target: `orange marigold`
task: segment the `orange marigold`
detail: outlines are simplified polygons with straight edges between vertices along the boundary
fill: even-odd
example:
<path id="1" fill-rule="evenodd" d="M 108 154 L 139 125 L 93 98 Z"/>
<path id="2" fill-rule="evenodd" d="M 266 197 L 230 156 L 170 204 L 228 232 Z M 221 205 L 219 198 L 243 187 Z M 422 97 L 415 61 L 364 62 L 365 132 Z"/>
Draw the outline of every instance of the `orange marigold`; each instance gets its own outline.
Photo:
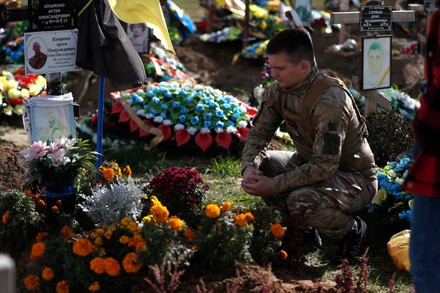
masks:
<path id="1" fill-rule="evenodd" d="M 40 278 L 36 275 L 31 274 L 31 275 L 26 276 L 24 280 L 24 284 L 27 290 L 31 291 L 35 291 L 39 290 L 40 286 Z"/>
<path id="2" fill-rule="evenodd" d="M 196 233 L 190 228 L 188 228 L 184 231 L 184 235 L 191 241 L 193 241 L 196 237 Z"/>
<path id="3" fill-rule="evenodd" d="M 97 274 L 103 274 L 105 271 L 105 261 L 104 259 L 99 257 L 94 257 L 90 262 L 90 269 L 94 271 Z"/>
<path id="4" fill-rule="evenodd" d="M 48 234 L 49 236 L 48 232 L 40 232 L 36 235 L 35 239 L 36 237 L 36 241 L 40 242 L 41 241 L 46 238 L 47 238 Z"/>
<path id="5" fill-rule="evenodd" d="M 237 226 L 242 227 L 246 226 L 248 223 L 247 219 L 245 214 L 240 214 L 235 216 L 234 217 L 234 221 Z"/>
<path id="6" fill-rule="evenodd" d="M 184 222 L 184 221 L 177 217 L 173 216 L 173 218 L 172 216 L 168 222 L 168 226 L 169 224 L 170 228 L 177 232 L 182 228 L 185 223 Z"/>
<path id="7" fill-rule="evenodd" d="M 45 267 L 42 272 L 42 278 L 46 281 L 50 281 L 54 278 L 54 274 L 53 270 L 49 267 Z"/>
<path id="8" fill-rule="evenodd" d="M 100 287 L 99 282 L 95 281 L 95 282 L 91 284 L 88 288 L 89 291 L 94 292 L 99 291 L 100 289 Z"/>
<path id="9" fill-rule="evenodd" d="M 125 235 L 124 235 L 120 237 L 119 242 L 122 244 L 127 244 L 129 240 L 129 237 Z"/>
<path id="10" fill-rule="evenodd" d="M 2 216 L 2 223 L 6 225 L 8 223 L 10 216 L 10 211 L 6 211 Z"/>
<path id="11" fill-rule="evenodd" d="M 41 256 L 45 253 L 45 248 L 46 248 L 44 243 L 42 242 L 37 242 L 32 246 L 31 251 L 30 259 L 33 260 L 34 260 Z"/>
<path id="12" fill-rule="evenodd" d="M 280 252 L 280 256 L 282 260 L 286 260 L 288 256 L 288 253 L 286 251 L 282 250 Z"/>
<path id="13" fill-rule="evenodd" d="M 217 218 L 220 214 L 220 209 L 217 204 L 208 204 L 205 209 L 205 215 L 210 218 Z"/>
<path id="14" fill-rule="evenodd" d="M 128 164 L 124 169 L 125 174 L 128 176 L 132 176 L 132 172 L 130 167 Z"/>
<path id="15" fill-rule="evenodd" d="M 59 209 L 58 206 L 54 205 L 51 207 L 51 211 L 54 213 L 59 213 Z"/>
<path id="16" fill-rule="evenodd" d="M 225 212 L 229 210 L 232 204 L 229 202 L 224 202 L 220 208 L 221 212 Z"/>
<path id="17" fill-rule="evenodd" d="M 74 234 L 73 230 L 68 226 L 66 225 L 62 227 L 61 231 L 60 231 L 63 236 L 67 239 L 71 238 Z"/>
<path id="18" fill-rule="evenodd" d="M 142 263 L 138 261 L 138 256 L 136 253 L 132 252 L 129 252 L 124 258 L 122 262 L 123 267 L 126 272 L 129 273 L 135 273 L 139 271 L 142 266 Z"/>
<path id="19" fill-rule="evenodd" d="M 168 210 L 165 206 L 159 205 L 155 205 L 150 208 L 150 212 L 153 216 L 154 220 L 159 223 L 165 223 L 169 215 L 169 211 Z"/>
<path id="20" fill-rule="evenodd" d="M 103 175 L 105 179 L 105 180 L 110 181 L 115 177 L 115 173 L 113 169 L 111 168 L 103 168 L 102 171 L 103 171 Z"/>
<path id="21" fill-rule="evenodd" d="M 105 272 L 110 276 L 115 276 L 119 275 L 121 267 L 120 266 L 117 260 L 111 257 L 107 257 L 104 262 L 105 268 Z"/>
<path id="22" fill-rule="evenodd" d="M 282 237 L 284 234 L 284 229 L 282 225 L 278 223 L 274 223 L 276 224 L 272 224 L 271 229 L 272 234 L 276 237 Z"/>
<path id="23" fill-rule="evenodd" d="M 56 285 L 56 292 L 59 293 L 69 293 L 70 291 L 69 285 L 67 281 L 64 280 L 59 282 Z"/>
<path id="24" fill-rule="evenodd" d="M 72 249 L 74 254 L 81 256 L 86 256 L 96 249 L 92 242 L 91 242 L 87 239 L 82 238 L 82 239 L 77 240 L 73 245 L 73 247 Z"/>

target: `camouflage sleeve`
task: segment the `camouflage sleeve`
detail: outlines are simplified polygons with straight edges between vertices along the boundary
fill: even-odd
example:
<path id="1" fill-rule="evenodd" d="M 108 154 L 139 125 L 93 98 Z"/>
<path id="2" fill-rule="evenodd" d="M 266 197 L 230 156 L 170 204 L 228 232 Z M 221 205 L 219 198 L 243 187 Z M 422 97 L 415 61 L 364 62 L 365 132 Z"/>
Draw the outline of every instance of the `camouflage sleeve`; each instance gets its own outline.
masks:
<path id="1" fill-rule="evenodd" d="M 265 155 L 265 149 L 270 142 L 283 119 L 274 105 L 276 105 L 278 99 L 276 90 L 276 86 L 272 85 L 264 94 L 263 101 L 259 109 L 252 122 L 252 126 L 249 131 L 242 154 L 242 171 L 249 166 L 253 166 L 258 169 Z"/>
<path id="2" fill-rule="evenodd" d="M 344 90 L 337 87 L 331 87 L 322 96 L 311 110 L 311 116 L 315 131 L 315 137 L 313 145 L 313 156 L 308 162 L 289 172 L 277 176 L 271 179 L 271 188 L 274 194 L 281 194 L 299 187 L 308 185 L 323 181 L 331 177 L 338 168 L 340 159 L 343 142 L 345 138 L 349 120 L 351 119 L 350 115 L 351 99 L 347 95 Z"/>

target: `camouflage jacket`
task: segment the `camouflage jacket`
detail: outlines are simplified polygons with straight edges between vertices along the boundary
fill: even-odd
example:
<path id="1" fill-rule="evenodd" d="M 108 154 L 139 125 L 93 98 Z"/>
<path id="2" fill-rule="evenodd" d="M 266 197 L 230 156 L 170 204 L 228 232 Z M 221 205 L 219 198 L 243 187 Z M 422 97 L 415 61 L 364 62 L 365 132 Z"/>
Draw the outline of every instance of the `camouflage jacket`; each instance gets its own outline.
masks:
<path id="1" fill-rule="evenodd" d="M 357 143 L 348 145 L 347 141 L 359 136 L 359 129 L 361 122 L 353 99 L 341 86 L 331 86 L 324 91 L 308 111 L 308 118 L 311 125 L 310 130 L 306 127 L 301 127 L 301 121 L 286 121 L 288 117 L 301 116 L 302 110 L 307 108 L 303 105 L 307 95 L 316 79 L 327 78 L 314 67 L 307 79 L 300 84 L 288 89 L 279 88 L 277 82 L 273 83 L 265 93 L 261 107 L 255 116 L 243 150 L 242 161 L 242 170 L 249 166 L 259 167 L 267 156 L 265 151 L 275 132 L 284 120 L 297 152 L 301 155 L 303 160 L 298 168 L 275 177 L 271 179 L 271 189 L 274 194 L 281 194 L 299 187 L 324 181 L 332 176 L 337 170 L 362 173 L 366 178 L 375 178 L 377 170 L 374 160 L 374 156 L 365 137 L 360 137 Z"/>

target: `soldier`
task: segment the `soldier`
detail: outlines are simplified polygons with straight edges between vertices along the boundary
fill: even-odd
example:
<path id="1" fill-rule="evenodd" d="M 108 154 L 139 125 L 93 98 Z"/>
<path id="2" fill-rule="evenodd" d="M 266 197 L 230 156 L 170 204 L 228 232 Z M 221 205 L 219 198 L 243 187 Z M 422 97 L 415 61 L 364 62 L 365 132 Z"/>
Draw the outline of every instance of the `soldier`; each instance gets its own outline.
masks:
<path id="1" fill-rule="evenodd" d="M 364 208 L 371 200 L 377 191 L 377 167 L 374 160 L 374 156 L 367 141 L 367 130 L 364 117 L 360 113 L 353 98 L 342 81 L 321 74 L 316 65 L 312 42 L 308 34 L 302 30 L 289 29 L 278 33 L 271 39 L 266 48 L 272 77 L 277 80 L 266 91 L 260 108 L 254 119 L 243 150 L 242 161 L 242 187 L 247 193 L 262 197 L 268 205 L 279 207 L 291 219 L 306 227 L 317 229 L 321 234 L 340 240 L 337 257 L 332 261 L 339 262 L 346 258 L 352 263 L 361 255 L 361 244 L 366 234 L 366 223 L 359 217 L 352 214 Z M 295 145 L 296 152 L 266 150 L 275 132 L 283 121 L 288 132 Z"/>
<path id="2" fill-rule="evenodd" d="M 29 59 L 29 64 L 32 68 L 36 69 L 40 69 L 45 65 L 47 60 L 47 56 L 45 53 L 41 52 L 41 47 L 39 43 L 38 42 L 34 42 L 33 45 L 33 49 L 35 53 L 34 56 Z"/>

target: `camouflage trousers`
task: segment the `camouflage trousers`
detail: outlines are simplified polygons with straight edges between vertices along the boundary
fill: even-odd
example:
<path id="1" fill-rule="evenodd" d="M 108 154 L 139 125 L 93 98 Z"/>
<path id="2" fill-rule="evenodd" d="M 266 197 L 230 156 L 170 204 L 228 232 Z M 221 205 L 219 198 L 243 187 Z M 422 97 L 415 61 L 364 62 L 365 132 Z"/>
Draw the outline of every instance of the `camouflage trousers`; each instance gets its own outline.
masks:
<path id="1" fill-rule="evenodd" d="M 281 210 L 285 216 L 289 217 L 304 226 L 310 226 L 317 229 L 322 234 L 332 238 L 341 238 L 354 226 L 354 218 L 350 215 L 364 208 L 371 201 L 375 194 L 378 186 L 377 179 L 365 178 L 360 172 L 345 172 L 337 170 L 335 174 L 327 180 L 315 184 L 299 187 L 284 194 L 263 198 L 267 204 Z M 286 151 L 268 151 L 267 155 L 259 169 L 268 177 L 272 177 L 294 169 L 305 162 L 297 153 Z"/>

